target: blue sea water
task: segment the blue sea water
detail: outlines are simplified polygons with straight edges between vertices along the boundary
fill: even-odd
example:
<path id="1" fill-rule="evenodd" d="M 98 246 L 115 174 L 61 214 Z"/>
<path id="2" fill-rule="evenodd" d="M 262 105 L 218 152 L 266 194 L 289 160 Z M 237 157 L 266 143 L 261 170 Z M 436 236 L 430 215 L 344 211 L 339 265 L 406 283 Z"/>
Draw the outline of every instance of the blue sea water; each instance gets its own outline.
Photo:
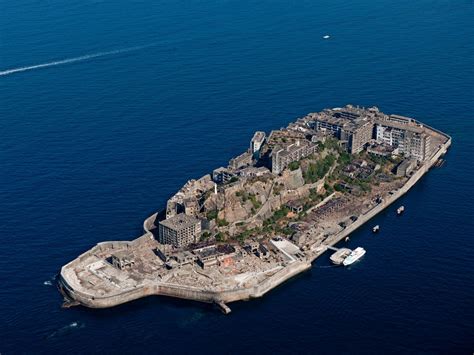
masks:
<path id="1" fill-rule="evenodd" d="M 0 76 L 0 353 L 153 353 L 472 353 L 474 349 L 474 195 L 473 191 L 474 7 L 472 0 L 299 0 L 187 0 L 183 1 L 61 0 L 15 0 L 0 4 L 0 71 L 139 46 L 146 48 Z M 391 207 L 352 235 L 349 246 L 363 246 L 368 252 L 361 262 L 349 268 L 327 268 L 328 258 L 319 259 L 312 270 L 288 282 L 259 300 L 230 304 L 233 312 L 226 317 L 209 305 L 154 296 L 111 309 L 93 310 L 84 308 L 60 309 L 61 298 L 52 281 L 61 266 L 98 242 L 106 240 L 130 240 L 142 234 L 142 221 L 159 208 L 188 179 L 201 176 L 246 149 L 254 130 L 271 130 L 307 113 L 348 103 L 379 106 L 385 112 L 412 116 L 446 132 L 454 139 L 444 167 L 430 171 L 402 200 L 407 212 L 399 219 Z M 381 233 L 375 237 L 369 231 L 372 225 L 381 224 Z"/>

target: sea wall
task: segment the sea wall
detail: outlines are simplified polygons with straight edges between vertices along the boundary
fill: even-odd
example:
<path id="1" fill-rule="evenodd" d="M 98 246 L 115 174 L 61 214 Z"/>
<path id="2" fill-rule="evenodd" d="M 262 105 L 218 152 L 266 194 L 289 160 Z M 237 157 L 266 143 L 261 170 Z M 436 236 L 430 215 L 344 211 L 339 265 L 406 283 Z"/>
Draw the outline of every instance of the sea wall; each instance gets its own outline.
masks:
<path id="1" fill-rule="evenodd" d="M 107 296 L 95 296 L 73 289 L 61 275 L 59 280 L 62 291 L 67 297 L 72 299 L 87 307 L 94 308 L 106 308 L 115 306 L 141 298 L 153 295 L 159 295 L 210 303 L 215 303 L 222 302 L 226 303 L 260 297 L 287 280 L 300 273 L 311 268 L 311 263 L 298 261 L 288 265 L 256 286 L 250 287 L 243 287 L 230 290 L 218 291 L 204 290 L 196 287 L 164 283 L 150 284 L 145 284 L 132 289 L 126 290 L 117 295 Z"/>
<path id="2" fill-rule="evenodd" d="M 137 240 L 130 242 L 106 242 L 100 243 L 63 267 L 60 274 L 59 285 L 66 296 L 88 307 L 95 308 L 107 308 L 128 302 L 140 298 L 152 295 L 160 295 L 205 302 L 225 303 L 261 297 L 274 288 L 296 275 L 311 268 L 311 263 L 325 251 L 323 250 L 314 255 L 307 261 L 296 261 L 287 265 L 283 268 L 257 285 L 250 287 L 242 287 L 230 290 L 214 291 L 200 289 L 195 287 L 149 281 L 132 289 L 125 290 L 119 294 L 108 296 L 100 296 L 88 294 L 80 291 L 67 281 L 69 275 L 75 264 L 94 253 L 104 250 L 128 248 L 136 242 L 143 238 L 149 238 L 151 234 L 149 230 L 151 219 L 157 216 L 151 216 L 144 224 L 146 233 Z M 339 233 L 328 240 L 326 244 L 331 245 L 336 244 L 406 193 L 433 165 L 447 150 L 451 144 L 451 138 L 446 136 L 447 140 L 432 157 L 421 166 L 407 181 L 404 186 L 388 197 L 381 203 L 359 217 L 356 221 Z"/>
<path id="3" fill-rule="evenodd" d="M 407 181 L 401 188 L 388 197 L 381 203 L 377 205 L 364 214 L 360 215 L 358 219 L 353 223 L 339 233 L 327 240 L 325 244 L 333 246 L 342 240 L 358 228 L 367 222 L 376 215 L 389 206 L 412 188 L 419 180 L 433 165 L 440 157 L 446 153 L 451 144 L 451 137 L 444 135 L 448 139 L 433 156 L 420 167 Z M 312 261 L 314 261 L 322 253 L 320 253 L 313 256 Z"/>

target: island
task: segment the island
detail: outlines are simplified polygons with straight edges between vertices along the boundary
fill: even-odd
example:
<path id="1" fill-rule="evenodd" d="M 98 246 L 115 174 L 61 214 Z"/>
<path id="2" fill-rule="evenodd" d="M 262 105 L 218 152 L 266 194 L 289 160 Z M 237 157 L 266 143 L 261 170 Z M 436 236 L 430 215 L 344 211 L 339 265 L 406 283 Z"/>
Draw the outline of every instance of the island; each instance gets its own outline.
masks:
<path id="1" fill-rule="evenodd" d="M 144 234 L 133 241 L 115 241 L 101 242 L 61 268 L 58 278 L 58 286 L 64 297 L 64 306 L 81 305 L 93 308 L 111 307 L 150 295 L 161 295 L 217 304 L 224 313 L 230 313 L 228 303 L 260 297 L 292 277 L 311 268 L 313 261 L 342 241 L 351 233 L 403 195 L 432 167 L 440 164 L 451 143 L 451 137 L 412 118 L 382 112 L 376 107 L 346 106 L 308 114 L 283 128 L 266 133 L 259 130 L 254 134 L 246 151 L 230 160 L 227 167 L 221 167 L 196 180 L 190 180 L 166 202 L 166 207 L 144 220 Z"/>

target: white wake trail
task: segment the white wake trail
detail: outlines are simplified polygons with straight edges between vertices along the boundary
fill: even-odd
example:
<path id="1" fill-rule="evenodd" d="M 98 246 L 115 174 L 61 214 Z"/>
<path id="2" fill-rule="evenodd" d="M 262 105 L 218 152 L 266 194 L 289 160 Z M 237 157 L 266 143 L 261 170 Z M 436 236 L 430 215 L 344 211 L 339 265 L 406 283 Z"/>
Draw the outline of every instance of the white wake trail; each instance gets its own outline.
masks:
<path id="1" fill-rule="evenodd" d="M 131 47 L 120 49 L 104 52 L 100 52 L 81 56 L 77 57 L 64 59 L 35 65 L 21 67 L 4 70 L 0 72 L 0 76 L 4 76 L 27 71 L 45 68 L 55 66 L 73 63 L 92 59 L 105 56 L 115 55 L 128 52 L 135 51 L 147 48 L 156 45 L 154 44 L 148 44 L 146 45 Z"/>

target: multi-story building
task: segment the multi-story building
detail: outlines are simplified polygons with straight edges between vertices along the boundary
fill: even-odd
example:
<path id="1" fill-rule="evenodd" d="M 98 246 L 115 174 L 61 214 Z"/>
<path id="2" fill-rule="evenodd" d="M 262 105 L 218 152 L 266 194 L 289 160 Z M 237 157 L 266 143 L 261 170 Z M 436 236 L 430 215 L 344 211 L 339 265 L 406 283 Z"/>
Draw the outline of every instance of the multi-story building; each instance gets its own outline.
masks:
<path id="1" fill-rule="evenodd" d="M 407 145 L 406 149 L 406 156 L 413 158 L 419 161 L 423 161 L 428 158 L 429 154 L 431 150 L 431 137 L 424 133 L 408 132 L 408 137 L 406 145 Z"/>
<path id="2" fill-rule="evenodd" d="M 314 153 L 316 149 L 316 145 L 312 144 L 307 141 L 297 141 L 296 143 L 289 145 L 284 148 L 277 147 L 273 150 L 271 158 L 271 163 L 272 173 L 276 174 L 280 174 L 292 161 L 297 161 L 310 155 Z"/>
<path id="3" fill-rule="evenodd" d="M 201 221 L 194 217 L 182 213 L 159 222 L 158 229 L 158 234 L 159 242 L 163 244 L 171 244 L 176 247 L 180 247 L 197 242 L 201 232 Z"/>
<path id="4" fill-rule="evenodd" d="M 212 177 L 213 181 L 219 184 L 229 182 L 236 174 L 223 167 L 221 167 L 212 171 Z"/>
<path id="5" fill-rule="evenodd" d="M 317 131 L 328 132 L 340 140 L 345 144 L 347 151 L 353 154 L 362 151 L 373 135 L 373 118 L 376 112 L 347 106 L 343 109 L 339 109 L 327 110 L 317 114 L 311 114 L 310 119 L 309 126 Z"/>
<path id="6" fill-rule="evenodd" d="M 387 144 L 391 146 L 397 147 L 402 152 L 406 151 L 405 150 L 406 130 L 400 128 L 377 124 L 375 130 L 376 134 L 375 134 L 377 142 Z"/>
<path id="7" fill-rule="evenodd" d="M 358 121 L 350 124 L 345 124 L 342 129 L 340 139 L 347 142 L 347 149 L 349 153 L 354 154 L 361 152 L 368 143 L 372 138 L 373 132 L 373 122 L 368 119 L 358 119 Z"/>
<path id="8" fill-rule="evenodd" d="M 401 116 L 393 115 L 385 117 L 386 119 L 376 121 L 375 135 L 377 142 L 387 144 L 393 147 L 398 148 L 398 152 L 405 155 L 407 157 L 412 157 L 419 161 L 422 161 L 426 159 L 430 152 L 431 146 L 431 139 L 429 135 L 425 133 L 423 127 L 416 122 L 415 120 Z"/>
<path id="9" fill-rule="evenodd" d="M 229 162 L 229 168 L 233 170 L 235 170 L 251 165 L 252 161 L 252 156 L 251 152 L 247 151 L 234 158 L 232 158 Z"/>
<path id="10" fill-rule="evenodd" d="M 258 158 L 259 156 L 260 150 L 262 147 L 265 141 L 265 132 L 260 131 L 256 131 L 250 143 L 250 151 L 254 158 Z"/>

